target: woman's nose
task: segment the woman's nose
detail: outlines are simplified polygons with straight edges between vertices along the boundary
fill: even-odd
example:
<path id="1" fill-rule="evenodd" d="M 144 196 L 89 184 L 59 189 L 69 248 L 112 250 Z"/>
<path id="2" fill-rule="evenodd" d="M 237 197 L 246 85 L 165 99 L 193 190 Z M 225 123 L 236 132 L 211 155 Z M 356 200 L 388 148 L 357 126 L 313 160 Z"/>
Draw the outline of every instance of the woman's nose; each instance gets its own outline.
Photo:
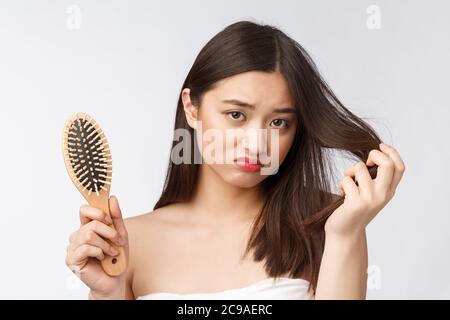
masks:
<path id="1" fill-rule="evenodd" d="M 241 142 L 245 145 L 246 150 L 249 156 L 253 157 L 257 157 L 261 152 L 267 152 L 267 145 L 269 130 L 268 130 L 260 125 L 250 125 L 244 129 L 244 132 L 241 138 Z"/>

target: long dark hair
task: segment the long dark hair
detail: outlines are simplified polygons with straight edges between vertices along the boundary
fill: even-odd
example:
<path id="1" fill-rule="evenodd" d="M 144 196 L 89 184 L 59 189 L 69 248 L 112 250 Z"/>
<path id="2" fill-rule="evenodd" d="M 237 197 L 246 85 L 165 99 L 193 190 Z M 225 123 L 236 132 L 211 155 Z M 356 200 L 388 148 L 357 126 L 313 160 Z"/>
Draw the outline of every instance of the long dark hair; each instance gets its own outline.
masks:
<path id="1" fill-rule="evenodd" d="M 213 88 L 217 81 L 238 74 L 249 71 L 279 72 L 286 78 L 297 110 L 298 124 L 294 141 L 286 157 L 276 174 L 267 177 L 260 185 L 266 198 L 263 208 L 254 222 L 252 232 L 247 245 L 246 254 L 254 249 L 254 261 L 264 261 L 266 272 L 272 277 L 278 277 L 286 273 L 295 278 L 305 274 L 310 282 L 310 288 L 315 292 L 325 239 L 324 224 L 333 211 L 343 203 L 344 195 L 334 200 L 330 185 L 330 178 L 334 175 L 327 150 L 335 149 L 347 152 L 365 162 L 371 149 L 378 149 L 381 140 L 371 126 L 348 110 L 338 99 L 318 72 L 316 65 L 303 47 L 276 27 L 247 21 L 240 21 L 230 25 L 213 37 L 200 51 L 181 88 L 190 88 L 190 97 L 194 105 L 200 107 L 204 93 Z M 191 164 L 175 164 L 170 160 L 162 194 L 154 209 L 176 202 L 189 201 L 196 187 L 199 165 L 194 163 L 194 153 L 198 151 L 191 140 Z M 180 92 L 174 129 L 188 129 L 193 140 L 196 132 L 187 124 Z M 372 177 L 376 177 L 376 166 L 369 170 Z M 172 147 L 179 143 L 174 139 Z"/>

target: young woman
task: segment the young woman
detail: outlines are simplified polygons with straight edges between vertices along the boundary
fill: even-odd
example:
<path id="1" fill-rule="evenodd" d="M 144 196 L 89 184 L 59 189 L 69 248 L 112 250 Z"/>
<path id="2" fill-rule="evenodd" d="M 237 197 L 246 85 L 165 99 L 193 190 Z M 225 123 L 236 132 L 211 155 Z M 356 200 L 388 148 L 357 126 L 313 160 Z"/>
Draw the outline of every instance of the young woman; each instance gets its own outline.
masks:
<path id="1" fill-rule="evenodd" d="M 399 154 L 393 147 L 384 144 L 370 126 L 343 106 L 319 74 L 313 61 L 300 45 L 277 28 L 246 21 L 231 24 L 211 39 L 200 52 L 183 84 L 176 113 L 175 127 L 191 134 L 185 142 L 182 157 L 192 161 L 170 161 L 164 191 L 152 212 L 123 219 L 116 196 L 110 199 L 111 219 L 102 212 L 90 206 L 82 206 L 80 210 L 81 227 L 71 235 L 65 262 L 90 289 L 90 299 L 228 298 L 309 299 L 364 299 L 366 294 L 367 268 L 368 261 L 365 228 L 393 196 L 406 168 Z M 340 195 L 331 194 L 332 164 L 327 152 L 333 148 L 348 153 L 360 160 L 349 167 L 339 185 Z M 204 160 L 210 141 L 203 132 L 224 133 L 231 130 L 235 135 L 232 141 L 224 140 L 216 149 L 235 156 L 232 162 L 194 161 L 196 153 Z M 117 253 L 104 239 L 108 239 L 125 248 L 129 263 L 126 273 L 118 277 L 109 277 L 103 270 L 99 260 Z M 248 143 L 248 132 L 266 129 L 267 135 L 256 144 Z M 272 174 L 262 174 L 262 169 L 276 166 Z M 270 154 L 270 161 L 261 162 L 263 152 Z M 180 142 L 174 139 L 173 150 Z"/>

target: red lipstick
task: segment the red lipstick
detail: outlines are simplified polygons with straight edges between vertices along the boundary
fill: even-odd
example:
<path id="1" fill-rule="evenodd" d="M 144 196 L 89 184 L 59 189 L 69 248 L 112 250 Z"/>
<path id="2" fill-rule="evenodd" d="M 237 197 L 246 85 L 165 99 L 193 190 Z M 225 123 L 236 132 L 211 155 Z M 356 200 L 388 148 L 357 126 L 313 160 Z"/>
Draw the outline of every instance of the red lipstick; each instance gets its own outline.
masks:
<path id="1" fill-rule="evenodd" d="M 259 161 L 253 159 L 250 164 L 250 159 L 247 157 L 236 158 L 235 162 L 238 167 L 244 170 L 254 172 L 259 171 L 261 167 L 261 165 Z"/>

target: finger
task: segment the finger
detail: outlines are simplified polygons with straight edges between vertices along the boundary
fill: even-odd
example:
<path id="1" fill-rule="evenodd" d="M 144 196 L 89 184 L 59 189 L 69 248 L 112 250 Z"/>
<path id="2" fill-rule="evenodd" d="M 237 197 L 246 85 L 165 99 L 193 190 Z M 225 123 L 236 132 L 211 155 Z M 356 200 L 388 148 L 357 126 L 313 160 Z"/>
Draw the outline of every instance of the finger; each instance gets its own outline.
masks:
<path id="1" fill-rule="evenodd" d="M 99 221 L 95 220 L 93 220 L 80 228 L 80 234 L 82 234 L 86 233 L 90 231 L 93 231 L 103 238 L 110 240 L 119 245 L 120 245 L 119 240 L 118 242 L 119 237 L 119 233 L 113 228 Z"/>
<path id="2" fill-rule="evenodd" d="M 392 160 L 388 155 L 379 150 L 374 149 L 369 152 L 369 155 L 367 161 L 367 166 L 378 165 L 377 171 L 377 175 L 375 179 L 375 184 L 387 190 L 389 190 L 392 182 L 394 170 L 394 164 Z"/>
<path id="3" fill-rule="evenodd" d="M 399 154 L 397 150 L 391 146 L 382 143 L 382 144 L 379 145 L 383 152 L 387 153 L 389 157 L 393 160 L 394 164 L 394 170 L 393 179 L 391 185 L 391 189 L 394 190 L 396 189 L 402 177 L 405 170 L 405 165 Z"/>
<path id="4" fill-rule="evenodd" d="M 84 261 L 86 258 L 91 257 L 97 258 L 100 261 L 104 259 L 104 255 L 102 250 L 99 248 L 91 245 L 85 244 L 81 246 L 80 246 L 74 250 L 68 261 L 69 264 L 76 265 Z"/>
<path id="5" fill-rule="evenodd" d="M 116 196 L 111 196 L 109 200 L 110 212 L 113 222 L 115 228 L 118 232 L 120 236 L 121 240 L 121 245 L 125 245 L 126 241 L 127 243 L 128 236 L 125 224 L 122 217 L 122 213 Z"/>
<path id="6" fill-rule="evenodd" d="M 105 254 L 109 255 L 114 256 L 118 254 L 118 251 L 106 241 L 97 234 L 92 230 L 85 230 L 86 232 L 82 234 L 77 238 L 71 244 L 74 248 L 75 249 L 80 246 L 87 244 L 97 247 L 99 247 Z"/>
<path id="7" fill-rule="evenodd" d="M 80 216 L 80 221 L 82 225 L 86 224 L 91 221 L 94 220 L 102 221 L 108 225 L 112 224 L 112 219 L 106 214 L 101 210 L 91 206 L 87 205 L 82 205 L 79 212 Z"/>
<path id="8" fill-rule="evenodd" d="M 344 176 L 340 184 L 340 189 L 342 190 L 346 197 L 353 198 L 359 195 L 359 191 L 358 188 L 353 180 L 350 176 Z"/>
<path id="9" fill-rule="evenodd" d="M 355 177 L 355 179 L 358 183 L 359 191 L 360 194 L 365 194 L 371 191 L 373 182 L 367 167 L 364 163 L 365 162 L 360 161 L 351 167 L 347 169 L 345 173 L 346 175 L 351 177 Z"/>

